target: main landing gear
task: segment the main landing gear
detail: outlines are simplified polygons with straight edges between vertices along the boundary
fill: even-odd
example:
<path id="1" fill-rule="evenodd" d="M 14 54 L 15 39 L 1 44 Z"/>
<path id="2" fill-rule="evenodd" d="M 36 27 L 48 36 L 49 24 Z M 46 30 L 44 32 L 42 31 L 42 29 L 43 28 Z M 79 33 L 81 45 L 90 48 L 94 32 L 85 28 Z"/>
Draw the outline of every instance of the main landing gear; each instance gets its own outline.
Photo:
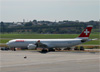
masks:
<path id="1" fill-rule="evenodd" d="M 49 51 L 46 49 L 42 49 L 41 53 L 47 53 Z"/>
<path id="2" fill-rule="evenodd" d="M 42 53 L 52 52 L 50 51 L 54 52 L 56 50 L 52 48 L 46 49 L 47 48 L 43 48 L 41 52 Z"/>
<path id="3" fill-rule="evenodd" d="M 51 51 L 54 52 L 56 50 L 52 48 L 49 48 L 48 51 L 51 52 Z"/>

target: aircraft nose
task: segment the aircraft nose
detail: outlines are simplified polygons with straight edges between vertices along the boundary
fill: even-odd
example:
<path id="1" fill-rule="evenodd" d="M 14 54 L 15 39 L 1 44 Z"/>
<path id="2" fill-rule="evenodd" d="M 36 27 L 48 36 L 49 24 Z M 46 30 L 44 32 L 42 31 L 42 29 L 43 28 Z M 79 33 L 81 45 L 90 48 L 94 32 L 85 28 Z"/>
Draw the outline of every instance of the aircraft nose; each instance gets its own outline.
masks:
<path id="1" fill-rule="evenodd" d="M 7 42 L 6 45 L 9 45 L 9 42 Z"/>

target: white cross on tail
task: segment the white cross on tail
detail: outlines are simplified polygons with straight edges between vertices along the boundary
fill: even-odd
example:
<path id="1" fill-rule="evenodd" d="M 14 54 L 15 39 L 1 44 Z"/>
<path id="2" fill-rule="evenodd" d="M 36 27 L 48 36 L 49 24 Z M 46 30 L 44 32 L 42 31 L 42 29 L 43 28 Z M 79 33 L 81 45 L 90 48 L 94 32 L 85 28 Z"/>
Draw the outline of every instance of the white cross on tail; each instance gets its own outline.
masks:
<path id="1" fill-rule="evenodd" d="M 85 30 L 84 32 L 87 36 L 89 32 L 86 28 L 86 32 Z"/>

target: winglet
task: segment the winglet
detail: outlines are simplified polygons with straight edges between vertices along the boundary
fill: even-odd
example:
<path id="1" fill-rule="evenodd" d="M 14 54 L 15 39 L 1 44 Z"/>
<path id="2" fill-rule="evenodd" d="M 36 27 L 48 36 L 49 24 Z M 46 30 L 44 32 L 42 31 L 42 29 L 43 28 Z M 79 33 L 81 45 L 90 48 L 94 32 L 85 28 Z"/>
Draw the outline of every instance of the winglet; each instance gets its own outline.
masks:
<path id="1" fill-rule="evenodd" d="M 89 36 L 91 32 L 93 26 L 91 25 L 89 25 L 85 28 L 87 29 L 83 29 L 85 30 L 78 36 L 78 38 L 87 39 L 88 39 Z"/>

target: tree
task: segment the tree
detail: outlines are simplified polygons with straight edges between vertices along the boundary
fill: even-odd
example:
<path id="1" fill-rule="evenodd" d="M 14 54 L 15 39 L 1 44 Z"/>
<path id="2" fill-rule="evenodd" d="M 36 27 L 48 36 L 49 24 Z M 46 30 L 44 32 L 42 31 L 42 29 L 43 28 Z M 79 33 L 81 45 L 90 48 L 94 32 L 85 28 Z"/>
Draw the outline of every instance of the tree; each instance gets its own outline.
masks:
<path id="1" fill-rule="evenodd" d="M 0 32 L 4 33 L 5 31 L 5 27 L 4 22 L 1 22 L 0 31 Z"/>
<path id="2" fill-rule="evenodd" d="M 30 27 L 29 26 L 31 27 L 33 25 L 32 22 L 27 22 L 27 24 L 26 22 L 24 26 L 28 27 L 26 26 Z"/>

